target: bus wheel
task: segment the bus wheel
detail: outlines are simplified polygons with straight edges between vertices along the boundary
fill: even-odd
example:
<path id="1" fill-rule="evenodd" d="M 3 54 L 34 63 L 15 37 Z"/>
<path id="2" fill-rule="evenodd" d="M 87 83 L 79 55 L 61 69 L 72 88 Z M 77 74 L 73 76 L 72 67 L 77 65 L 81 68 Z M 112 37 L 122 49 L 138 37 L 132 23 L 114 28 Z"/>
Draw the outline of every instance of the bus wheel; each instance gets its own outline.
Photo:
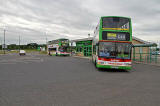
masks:
<path id="1" fill-rule="evenodd" d="M 97 61 L 95 59 L 95 64 L 94 62 L 96 69 L 100 69 L 97 67 Z"/>

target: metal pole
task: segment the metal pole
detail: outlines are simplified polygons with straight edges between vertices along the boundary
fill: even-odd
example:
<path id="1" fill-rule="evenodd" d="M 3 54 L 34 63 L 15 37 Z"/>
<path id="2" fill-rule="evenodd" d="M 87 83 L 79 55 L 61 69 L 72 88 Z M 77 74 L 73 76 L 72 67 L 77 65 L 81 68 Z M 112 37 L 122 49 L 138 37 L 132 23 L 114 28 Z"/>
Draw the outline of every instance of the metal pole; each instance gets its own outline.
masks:
<path id="1" fill-rule="evenodd" d="M 47 44 L 47 31 L 46 34 L 46 53 L 48 51 Z"/>
<path id="2" fill-rule="evenodd" d="M 160 50 L 160 40 L 159 42 L 159 52 Z"/>
<path id="3" fill-rule="evenodd" d="M 4 49 L 3 47 L 4 51 L 4 55 L 5 53 L 5 28 L 4 31 Z"/>
<path id="4" fill-rule="evenodd" d="M 19 53 L 20 51 L 20 35 L 19 37 Z"/>
<path id="5" fill-rule="evenodd" d="M 3 37 L 1 40 L 1 46 L 2 48 L 3 42 L 2 41 Z M 3 52 L 3 48 L 0 49 L 2 49 Z"/>
<path id="6" fill-rule="evenodd" d="M 150 49 L 150 64 L 152 60 L 152 51 L 151 47 L 149 47 Z"/>

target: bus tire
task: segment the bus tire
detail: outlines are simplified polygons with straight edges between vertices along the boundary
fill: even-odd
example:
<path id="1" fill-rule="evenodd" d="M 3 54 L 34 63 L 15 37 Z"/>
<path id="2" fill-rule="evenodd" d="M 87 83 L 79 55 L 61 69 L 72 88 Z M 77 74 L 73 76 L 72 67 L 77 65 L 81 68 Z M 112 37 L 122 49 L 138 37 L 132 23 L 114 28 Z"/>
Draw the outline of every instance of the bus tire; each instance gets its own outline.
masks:
<path id="1" fill-rule="evenodd" d="M 100 70 L 99 69 L 97 66 L 97 61 L 95 59 L 95 65 L 96 69 Z"/>

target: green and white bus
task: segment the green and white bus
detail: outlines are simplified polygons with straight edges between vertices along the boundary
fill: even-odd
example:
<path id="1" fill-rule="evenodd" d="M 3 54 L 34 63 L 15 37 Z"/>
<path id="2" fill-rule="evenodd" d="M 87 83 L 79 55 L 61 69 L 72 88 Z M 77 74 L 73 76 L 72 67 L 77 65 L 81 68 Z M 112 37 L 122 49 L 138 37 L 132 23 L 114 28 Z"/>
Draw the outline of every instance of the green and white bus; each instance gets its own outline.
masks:
<path id="1" fill-rule="evenodd" d="M 131 68 L 131 59 L 132 41 L 132 31 L 131 18 L 126 17 L 114 16 L 103 16 L 102 18 L 101 16 L 99 23 L 96 28 L 94 32 L 94 36 L 92 46 L 92 59 L 95 64 L 96 67 L 99 68 L 106 68 L 113 69 L 111 68 L 117 69 L 121 69 L 130 70 Z"/>
<path id="2" fill-rule="evenodd" d="M 66 39 L 62 38 L 61 39 L 53 40 L 49 42 L 48 47 L 48 53 L 49 55 L 58 56 L 69 56 L 70 55 L 69 40 L 70 39 Z"/>

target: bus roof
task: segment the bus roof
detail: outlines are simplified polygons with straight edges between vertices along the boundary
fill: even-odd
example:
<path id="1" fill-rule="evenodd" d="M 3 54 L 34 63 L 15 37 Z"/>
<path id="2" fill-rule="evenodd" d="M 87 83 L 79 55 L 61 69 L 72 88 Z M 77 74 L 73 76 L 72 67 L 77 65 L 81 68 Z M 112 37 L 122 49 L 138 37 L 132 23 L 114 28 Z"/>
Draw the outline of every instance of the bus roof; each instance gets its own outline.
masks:
<path id="1" fill-rule="evenodd" d="M 108 17 L 119 17 L 131 19 L 130 17 L 118 16 L 101 16 L 101 18 Z"/>

